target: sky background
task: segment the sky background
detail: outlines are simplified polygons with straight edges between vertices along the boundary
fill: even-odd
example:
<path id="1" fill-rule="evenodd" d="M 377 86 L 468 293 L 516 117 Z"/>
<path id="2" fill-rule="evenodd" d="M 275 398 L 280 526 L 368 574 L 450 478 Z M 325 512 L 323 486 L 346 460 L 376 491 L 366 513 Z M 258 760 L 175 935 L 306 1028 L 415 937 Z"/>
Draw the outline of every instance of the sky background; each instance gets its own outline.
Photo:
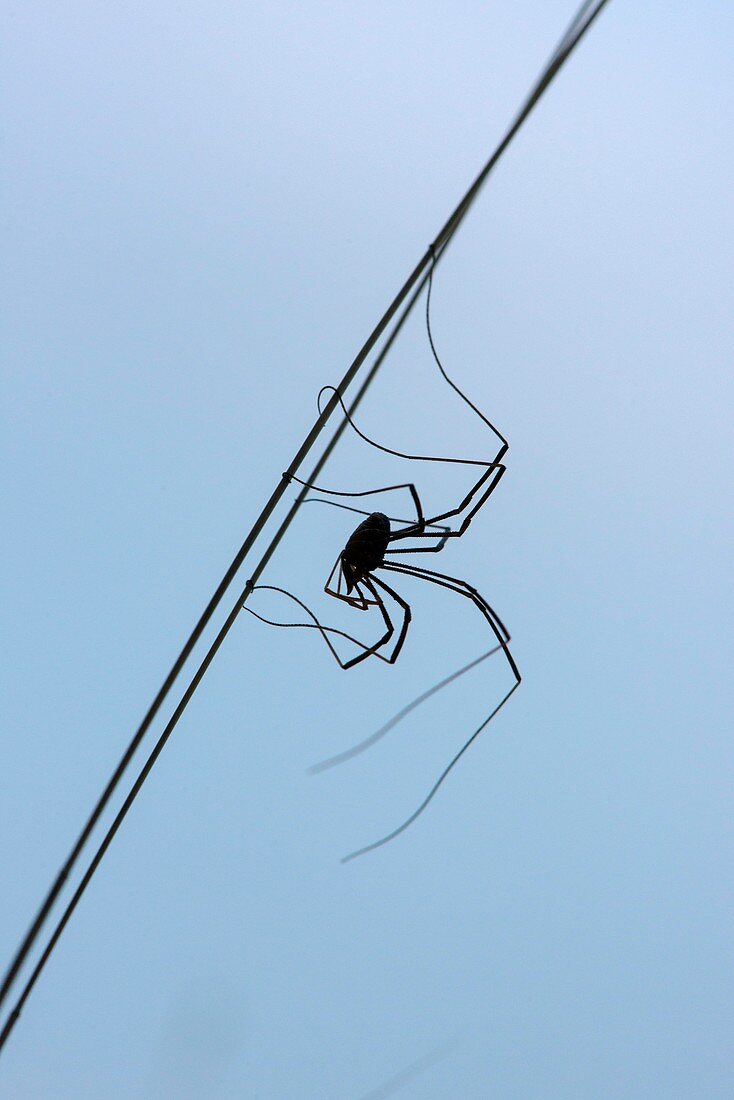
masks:
<path id="1" fill-rule="evenodd" d="M 510 685 L 496 657 L 420 710 L 369 753 L 315 778 L 306 767 L 366 736 L 423 689 L 487 647 L 487 631 L 469 602 L 406 578 L 414 623 L 397 665 L 368 662 L 344 674 L 311 631 L 277 631 L 241 614 L 37 984 L 0 1064 L 0 1093 L 14 1100 L 220 1098 L 359 1100 L 414 1062 L 422 1067 L 399 1095 L 427 1100 L 684 1100 L 732 1096 L 731 665 L 732 152 L 734 12 L 725 2 L 642 4 L 613 0 L 511 147 L 445 256 L 436 279 L 432 325 L 446 367 L 510 440 L 507 475 L 484 512 L 433 564 L 476 585 L 509 625 L 524 682 L 415 825 L 391 845 L 345 866 L 338 857 L 390 831 L 417 805 L 449 758 Z M 5 120 L 3 191 L 3 715 L 0 745 L 0 956 L 4 967 L 194 622 L 314 419 L 319 387 L 336 382 L 501 135 L 572 14 L 570 0 L 474 3 L 68 3 L 10 3 L 1 83 Z M 448 456 L 491 457 L 491 437 L 438 378 L 417 312 L 360 411 L 360 425 L 391 447 Z M 332 508 L 306 505 L 262 578 L 295 590 L 327 618 L 374 638 L 376 623 L 318 594 L 353 522 Z M 464 477 L 380 457 L 347 437 L 320 480 L 351 492 L 415 476 L 428 510 L 441 511 L 459 497 Z"/>

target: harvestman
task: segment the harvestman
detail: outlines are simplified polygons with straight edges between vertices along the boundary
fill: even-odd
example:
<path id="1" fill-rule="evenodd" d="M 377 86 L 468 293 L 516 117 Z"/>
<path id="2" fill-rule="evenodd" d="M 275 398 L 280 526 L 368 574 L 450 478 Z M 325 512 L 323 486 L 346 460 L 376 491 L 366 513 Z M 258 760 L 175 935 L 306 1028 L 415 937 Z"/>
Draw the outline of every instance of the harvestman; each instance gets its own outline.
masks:
<path id="1" fill-rule="evenodd" d="M 415 484 L 407 482 L 360 492 L 336 491 L 293 478 L 300 485 L 328 496 L 358 498 L 405 489 L 410 493 L 416 512 L 416 521 L 393 521 L 408 525 L 392 530 L 390 517 L 381 512 L 370 513 L 353 531 L 330 573 L 324 589 L 326 594 L 364 612 L 376 606 L 382 617 L 386 632 L 376 641 L 369 645 L 334 627 L 324 626 L 303 602 L 287 590 L 270 585 L 256 585 L 253 590 L 275 590 L 293 600 L 312 620 L 304 623 L 277 623 L 247 608 L 255 617 L 273 626 L 317 628 L 340 667 L 346 670 L 373 656 L 392 665 L 403 647 L 411 620 L 411 605 L 391 586 L 375 574 L 377 570 L 417 578 L 439 586 L 471 600 L 487 623 L 497 643 L 486 653 L 424 693 L 366 742 L 318 766 L 316 770 L 342 760 L 372 743 L 417 704 L 494 653 L 502 651 L 515 678 L 511 688 L 449 763 L 419 807 L 401 826 L 379 840 L 344 857 L 344 862 L 386 843 L 406 829 L 426 807 L 455 764 L 519 686 L 521 677 L 508 645 L 511 635 L 485 598 L 463 579 L 387 557 L 396 554 L 439 553 L 450 539 L 461 537 L 494 491 L 506 470 L 503 459 L 508 449 L 508 441 L 447 375 L 435 349 L 430 324 L 431 270 L 426 303 L 426 322 L 431 352 L 444 379 L 491 430 L 501 443 L 493 460 L 485 461 L 406 454 L 373 441 L 355 424 L 334 387 L 324 387 L 319 395 L 319 407 L 324 392 L 336 392 L 343 413 L 353 430 L 370 446 L 397 457 L 414 461 L 450 463 L 481 468 L 478 479 L 457 506 L 427 518 Z M 328 636 L 342 636 L 357 645 L 362 652 L 344 662 Z M 395 640 L 396 630 L 386 606 L 383 592 L 390 596 L 402 611 L 402 621 Z M 432 545 L 392 546 L 404 540 L 434 540 Z M 457 528 L 444 527 L 445 520 L 459 519 Z M 350 511 L 362 511 L 347 505 L 336 505 Z"/>

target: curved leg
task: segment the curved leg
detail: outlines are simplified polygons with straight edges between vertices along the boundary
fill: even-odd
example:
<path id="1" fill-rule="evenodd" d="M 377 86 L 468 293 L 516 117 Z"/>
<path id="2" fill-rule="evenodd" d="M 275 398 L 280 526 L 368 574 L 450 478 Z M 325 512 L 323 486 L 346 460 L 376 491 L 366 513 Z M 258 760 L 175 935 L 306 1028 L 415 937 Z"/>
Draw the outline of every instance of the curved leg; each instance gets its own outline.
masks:
<path id="1" fill-rule="evenodd" d="M 416 810 L 397 828 L 378 840 L 343 857 L 342 862 L 347 862 L 387 843 L 407 829 L 427 807 L 449 774 L 464 754 L 504 705 L 520 684 L 521 676 L 503 635 L 506 631 L 486 600 L 465 581 L 414 566 L 401 563 L 382 564 L 388 570 L 426 580 L 455 592 L 471 600 L 480 611 L 490 626 L 506 658 L 515 678 L 515 682 L 499 703 L 454 756 Z"/>
<path id="2" fill-rule="evenodd" d="M 520 676 L 507 648 L 510 638 L 509 632 L 499 616 L 480 593 L 466 581 L 422 567 L 400 562 L 383 563 L 383 568 L 413 576 L 430 581 L 457 593 L 470 597 L 490 622 L 501 646 L 506 654 L 516 675 Z"/>
<path id="3" fill-rule="evenodd" d="M 244 609 L 255 618 L 268 625 L 286 628 L 305 628 L 318 630 L 332 655 L 343 670 L 349 669 L 369 657 L 374 656 L 388 664 L 394 663 L 397 653 L 386 656 L 379 651 L 387 644 L 394 633 L 394 628 L 383 601 L 374 590 L 375 602 L 380 609 L 387 629 L 383 636 L 371 646 L 335 627 L 324 626 L 310 608 L 294 594 L 280 587 L 271 585 L 255 585 L 251 591 L 275 591 L 294 601 L 310 618 L 312 622 L 293 622 L 285 623 L 272 620 L 255 611 L 248 605 L 244 605 Z M 363 651 L 351 660 L 343 661 L 330 639 L 330 635 L 341 637 L 358 646 Z M 407 622 L 411 621 L 408 605 L 386 584 L 385 589 L 390 592 L 407 611 Z M 408 624 L 404 621 L 398 642 L 399 650 L 402 646 Z"/>
<path id="4" fill-rule="evenodd" d="M 425 520 L 425 527 L 460 514 L 472 501 L 477 492 L 484 490 L 463 519 L 457 530 L 449 530 L 445 534 L 440 547 L 401 548 L 385 551 L 389 553 L 437 552 L 449 538 L 462 537 L 474 517 L 487 501 L 506 471 L 506 466 L 500 464 L 489 464 L 488 468 L 456 508 Z M 413 532 L 409 529 L 397 532 L 390 538 L 390 542 L 405 538 L 424 538 L 432 536 L 417 528 Z"/>
<path id="5" fill-rule="evenodd" d="M 475 413 L 500 441 L 501 446 L 493 462 L 499 462 L 509 448 L 509 443 L 493 423 L 489 420 L 448 375 L 437 353 L 432 333 L 430 317 L 430 311 L 434 272 L 436 257 L 434 251 L 432 267 L 429 272 L 425 316 L 428 339 L 433 357 L 440 372 L 447 383 L 458 395 Z"/>
<path id="6" fill-rule="evenodd" d="M 388 585 L 371 575 L 363 578 L 361 583 L 365 586 L 372 595 L 376 604 L 379 608 L 387 628 L 386 632 L 377 643 L 343 665 L 344 670 L 350 668 L 374 654 L 380 656 L 389 664 L 394 663 L 404 643 L 411 617 L 411 611 L 409 605 Z M 376 590 L 375 585 L 383 589 L 390 594 L 403 609 L 404 613 L 403 621 L 398 639 L 389 658 L 376 652 L 388 643 L 394 633 L 394 628 L 383 599 Z"/>
<path id="7" fill-rule="evenodd" d="M 292 600 L 311 618 L 312 622 L 280 622 L 270 619 L 254 610 L 248 605 L 244 605 L 244 609 L 255 618 L 268 625 L 285 628 L 305 628 L 318 630 L 338 664 L 343 668 L 347 667 L 331 643 L 329 635 L 342 637 L 364 650 L 370 648 L 367 644 L 337 628 L 324 626 L 308 606 L 291 592 L 280 587 L 271 585 L 257 585 L 250 591 L 272 591 L 280 593 Z M 383 661 L 388 660 L 384 656 L 377 652 L 373 654 Z"/>
<path id="8" fill-rule="evenodd" d="M 379 602 L 374 599 L 370 600 L 365 597 L 358 583 L 353 583 L 353 590 L 359 593 L 356 597 L 341 589 L 344 578 L 341 555 L 335 563 L 324 587 L 324 591 L 327 595 L 346 603 L 350 606 L 363 611 L 368 610 L 369 606 L 376 606 Z M 335 588 L 333 585 L 335 574 L 337 578 Z M 346 590 L 346 582 L 343 586 Z"/>
<path id="9" fill-rule="evenodd" d="M 406 520 L 389 517 L 390 521 L 406 524 L 405 531 L 410 533 L 421 532 L 421 537 L 438 539 L 437 545 L 429 548 L 436 553 L 441 550 L 450 534 L 450 530 L 434 521 L 430 522 L 426 521 L 419 495 L 414 483 L 401 483 L 359 492 L 348 492 L 328 489 L 303 480 L 293 475 L 289 476 L 284 473 L 283 477 L 302 486 L 327 495 L 354 498 L 360 498 L 403 489 L 407 489 L 411 495 L 416 512 L 416 520 Z M 367 516 L 372 513 L 333 501 L 322 501 L 310 497 L 306 502 L 318 502 Z M 426 532 L 428 526 L 438 527 L 442 534 L 438 536 L 435 532 Z M 331 577 L 325 590 L 331 595 L 344 598 L 328 588 Z M 403 537 L 401 532 L 396 532 L 390 537 Z"/>
<path id="10" fill-rule="evenodd" d="M 458 506 L 424 519 L 420 512 L 418 521 L 414 527 L 392 534 L 391 541 L 412 537 L 430 538 L 425 527 L 462 514 L 470 508 L 463 517 L 457 530 L 447 532 L 443 541 L 436 546 L 415 548 L 407 552 L 439 552 L 449 537 L 461 537 L 468 528 L 473 518 L 485 504 L 498 484 L 506 469 L 502 461 L 509 448 L 509 442 L 495 426 L 448 375 L 441 361 L 436 348 L 431 327 L 430 313 L 434 271 L 437 255 L 433 252 L 433 264 L 429 273 L 425 317 L 428 340 L 433 358 L 444 380 L 492 432 L 499 441 L 499 447 L 494 457 L 490 462 L 438 456 L 414 455 L 379 444 L 364 433 L 356 424 L 348 411 L 338 390 L 330 386 L 323 387 L 318 396 L 318 405 L 320 412 L 322 395 L 330 391 L 336 395 L 345 419 L 360 438 L 369 445 L 385 453 L 413 461 L 440 462 L 481 467 L 483 471 Z"/>
<path id="11" fill-rule="evenodd" d="M 404 643 L 412 616 L 411 608 L 407 602 L 392 588 L 373 574 L 370 578 L 365 578 L 363 582 L 379 601 L 379 597 L 372 585 L 377 585 L 389 594 L 404 609 L 403 621 L 398 639 L 391 655 L 387 660 L 390 664 L 395 663 Z"/>
<path id="12" fill-rule="evenodd" d="M 421 530 L 425 529 L 426 522 L 424 518 L 421 502 L 416 488 L 413 483 L 400 483 L 379 488 L 357 492 L 347 492 L 329 489 L 305 481 L 293 475 L 289 476 L 285 472 L 282 476 L 287 480 L 291 480 L 304 487 L 331 496 L 359 498 L 402 489 L 406 489 L 410 492 L 416 511 L 416 521 L 410 521 L 399 520 L 396 522 L 405 522 L 417 527 Z M 357 509 L 347 509 L 353 511 L 360 511 Z M 366 512 L 365 516 L 371 514 Z"/>
<path id="13" fill-rule="evenodd" d="M 496 485 L 505 468 L 499 460 L 508 449 L 505 441 L 501 447 L 496 458 L 489 462 L 485 460 L 473 460 L 439 456 L 415 455 L 384 446 L 371 439 L 354 423 L 341 397 L 335 387 L 327 386 L 322 388 L 319 395 L 319 409 L 321 396 L 325 391 L 332 391 L 336 394 L 344 416 L 356 433 L 369 445 L 383 452 L 408 460 L 426 462 L 434 462 L 479 467 L 482 471 L 476 483 L 472 486 L 459 507 L 451 509 L 425 520 L 422 525 L 416 524 L 413 534 L 424 532 L 426 523 L 435 522 L 457 515 L 467 506 L 482 489 L 495 471 L 499 471 L 496 479 L 481 496 L 480 501 L 476 503 L 467 520 L 458 531 L 448 534 L 457 537 L 463 534 L 473 517 L 486 501 Z M 398 537 L 408 537 L 408 532 L 400 532 Z"/>

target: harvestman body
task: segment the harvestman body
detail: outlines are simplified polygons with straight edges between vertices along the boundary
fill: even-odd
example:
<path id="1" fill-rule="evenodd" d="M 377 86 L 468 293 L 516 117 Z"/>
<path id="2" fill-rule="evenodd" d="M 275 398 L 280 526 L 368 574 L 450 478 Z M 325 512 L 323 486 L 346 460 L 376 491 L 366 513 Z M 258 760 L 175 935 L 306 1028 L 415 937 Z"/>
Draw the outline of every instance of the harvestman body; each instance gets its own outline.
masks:
<path id="1" fill-rule="evenodd" d="M 341 556 L 341 565 L 347 586 L 347 593 L 376 568 L 382 564 L 390 539 L 390 521 L 384 513 L 376 512 L 369 515 L 367 519 L 361 522 L 350 537 Z"/>

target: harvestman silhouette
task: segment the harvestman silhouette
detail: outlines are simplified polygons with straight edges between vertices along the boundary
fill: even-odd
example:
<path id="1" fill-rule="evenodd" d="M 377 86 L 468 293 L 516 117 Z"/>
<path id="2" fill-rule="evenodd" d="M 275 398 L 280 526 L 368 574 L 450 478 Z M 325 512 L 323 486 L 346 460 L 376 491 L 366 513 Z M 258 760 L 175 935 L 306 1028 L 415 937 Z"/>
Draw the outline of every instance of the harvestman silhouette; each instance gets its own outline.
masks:
<path id="1" fill-rule="evenodd" d="M 306 604 L 288 590 L 270 585 L 256 585 L 253 590 L 277 591 L 295 602 L 307 615 L 311 622 L 285 623 L 273 621 L 247 607 L 256 618 L 274 626 L 318 629 L 337 662 L 345 671 L 373 656 L 391 665 L 397 660 L 406 639 L 411 618 L 410 604 L 375 571 L 417 578 L 446 589 L 469 600 L 483 616 L 496 642 L 491 649 L 418 697 L 365 742 L 316 766 L 315 771 L 337 763 L 372 744 L 419 703 L 494 653 L 502 651 L 515 680 L 507 693 L 453 758 L 416 811 L 394 831 L 345 857 L 344 862 L 387 843 L 408 827 L 421 814 L 456 763 L 519 686 L 521 676 L 509 648 L 510 635 L 500 618 L 481 594 L 466 581 L 435 570 L 392 559 L 390 554 L 440 553 L 450 539 L 463 536 L 506 472 L 503 461 L 509 442 L 447 375 L 435 348 L 429 321 L 433 271 L 430 271 L 426 303 L 426 324 L 432 355 L 444 379 L 490 429 L 501 443 L 492 461 L 473 460 L 408 454 L 377 443 L 358 428 L 334 387 L 324 387 L 319 394 L 319 409 L 324 392 L 334 392 L 352 429 L 369 445 L 392 456 L 413 461 L 449 463 L 480 468 L 480 475 L 458 505 L 427 518 L 415 483 L 405 482 L 359 492 L 336 491 L 292 477 L 300 485 L 327 496 L 356 499 L 407 489 L 416 511 L 415 521 L 391 520 L 404 525 L 393 531 L 390 517 L 381 512 L 367 512 L 341 503 L 335 506 L 367 516 L 350 535 L 325 584 L 326 594 L 364 612 L 375 606 L 381 615 L 386 631 L 370 645 L 334 627 L 324 626 Z M 362 651 L 344 662 L 329 635 L 348 639 Z M 396 630 L 382 594 L 387 594 L 402 611 L 402 621 L 395 642 Z M 406 540 L 432 540 L 432 544 L 393 546 Z M 445 520 L 458 519 L 457 528 L 445 527 Z M 336 502 L 319 500 L 328 505 Z"/>

